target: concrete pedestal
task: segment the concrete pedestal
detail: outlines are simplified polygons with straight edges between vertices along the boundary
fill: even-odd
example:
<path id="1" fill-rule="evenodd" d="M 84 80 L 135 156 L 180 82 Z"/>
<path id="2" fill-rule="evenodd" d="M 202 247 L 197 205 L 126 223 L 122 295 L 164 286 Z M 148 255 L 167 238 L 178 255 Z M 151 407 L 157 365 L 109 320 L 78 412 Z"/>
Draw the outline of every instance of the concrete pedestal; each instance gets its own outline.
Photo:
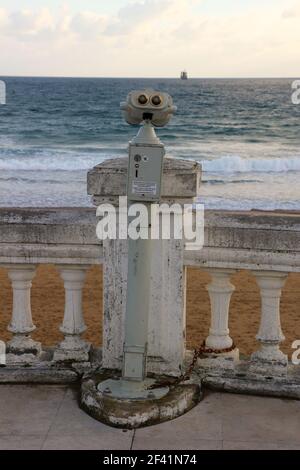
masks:
<path id="1" fill-rule="evenodd" d="M 183 264 L 184 240 L 176 240 L 171 238 L 171 240 L 155 240 L 155 253 L 152 260 L 151 275 L 152 279 L 150 308 L 148 346 L 148 371 L 158 374 L 181 375 L 185 354 L 185 309 L 186 271 Z M 110 369 L 120 369 L 122 360 L 126 303 L 127 275 L 127 240 L 120 240 L 105 240 L 103 244 L 104 260 L 104 316 L 103 339 L 103 367 Z M 171 158 L 166 158 L 164 165 L 162 196 L 162 202 L 182 204 L 192 204 L 199 193 L 201 174 L 201 167 L 197 162 Z M 105 162 L 97 166 L 88 173 L 88 194 L 92 195 L 94 205 L 111 204 L 117 208 L 119 201 L 119 196 L 126 196 L 127 168 L 128 158 L 117 158 Z"/>
<path id="2" fill-rule="evenodd" d="M 143 388 L 139 389 L 138 382 L 132 397 L 130 384 L 119 381 L 110 375 L 108 381 L 95 375 L 82 383 L 81 396 L 81 405 L 86 411 L 97 419 L 112 426 L 132 429 L 169 420 L 181 415 L 197 404 L 201 397 L 200 385 L 188 384 L 172 387 L 156 385 L 157 375 L 178 376 L 182 373 L 185 355 L 185 314 L 186 272 L 183 259 L 185 244 L 183 237 L 178 240 L 172 228 L 168 239 L 153 240 L 153 255 L 151 261 L 150 305 L 147 352 L 147 371 L 156 374 L 153 387 L 147 388 L 148 379 L 140 383 Z M 121 369 L 125 331 L 126 296 L 135 294 L 127 291 L 128 253 L 128 242 L 117 235 L 117 239 L 106 239 L 103 243 L 104 265 L 104 300 L 103 369 Z M 180 211 L 182 217 L 183 204 L 192 204 L 197 196 L 200 184 L 201 168 L 197 162 L 167 158 L 164 163 L 162 198 L 161 203 L 176 204 L 170 211 L 167 205 L 170 226 Z M 114 213 L 114 206 L 121 213 L 119 197 L 126 195 L 127 169 L 128 162 L 127 157 L 108 161 L 94 168 L 88 175 L 88 193 L 92 195 L 94 205 L 105 204 L 108 211 Z M 127 231 L 127 214 L 125 223 Z"/>
<path id="3" fill-rule="evenodd" d="M 164 422 L 175 418 L 184 414 L 198 404 L 202 397 L 201 387 L 197 384 L 189 384 L 179 385 L 172 387 L 167 394 L 157 399 L 123 399 L 110 396 L 109 394 L 101 393 L 98 388 L 98 384 L 104 378 L 96 375 L 82 382 L 80 402 L 83 409 L 90 415 L 99 421 L 114 427 L 126 429 L 133 429 L 152 425 Z"/>

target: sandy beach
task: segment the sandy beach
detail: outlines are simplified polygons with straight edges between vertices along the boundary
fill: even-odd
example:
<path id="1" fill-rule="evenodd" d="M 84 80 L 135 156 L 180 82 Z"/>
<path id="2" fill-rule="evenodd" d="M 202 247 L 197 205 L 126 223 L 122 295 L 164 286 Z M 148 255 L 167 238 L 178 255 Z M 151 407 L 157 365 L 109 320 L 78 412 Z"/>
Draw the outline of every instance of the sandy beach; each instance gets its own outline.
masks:
<path id="1" fill-rule="evenodd" d="M 63 317 L 64 305 L 64 290 L 63 283 L 55 267 L 48 265 L 39 267 L 33 283 L 32 296 L 32 309 L 34 322 L 37 328 L 33 335 L 34 338 L 49 346 L 54 344 L 62 338 L 59 328 Z M 248 355 L 258 347 L 255 338 L 258 330 L 260 315 L 260 302 L 259 291 L 253 276 L 247 272 L 240 272 L 231 277 L 236 289 L 232 297 L 230 313 L 230 329 L 231 335 L 242 354 Z M 208 334 L 210 318 L 210 306 L 208 294 L 205 288 L 209 280 L 209 275 L 196 269 L 188 269 L 187 306 L 187 344 L 189 348 L 197 347 Z M 84 337 L 96 345 L 101 345 L 102 329 L 102 267 L 92 267 L 88 272 L 83 297 L 84 310 L 86 323 L 88 328 Z M 291 344 L 296 339 L 300 339 L 300 274 L 291 274 L 283 291 L 281 306 L 281 314 L 282 328 L 286 338 L 282 346 L 283 351 L 290 355 L 292 351 Z M 0 269 L 0 339 L 7 341 L 11 337 L 6 329 L 10 320 L 12 304 L 12 295 L 10 283 L 5 269 Z"/>

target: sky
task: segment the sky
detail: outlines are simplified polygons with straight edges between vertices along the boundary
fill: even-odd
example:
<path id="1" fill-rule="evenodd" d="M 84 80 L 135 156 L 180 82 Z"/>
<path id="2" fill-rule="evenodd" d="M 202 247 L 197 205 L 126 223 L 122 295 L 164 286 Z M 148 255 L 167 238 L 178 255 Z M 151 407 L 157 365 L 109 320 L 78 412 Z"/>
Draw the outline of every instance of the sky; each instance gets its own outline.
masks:
<path id="1" fill-rule="evenodd" d="M 23 76 L 163 77 L 178 77 L 181 70 L 186 69 L 191 77 L 300 77 L 300 0 L 74 0 L 70 1 L 52 0 L 0 0 L 0 76 L 16 75 Z"/>

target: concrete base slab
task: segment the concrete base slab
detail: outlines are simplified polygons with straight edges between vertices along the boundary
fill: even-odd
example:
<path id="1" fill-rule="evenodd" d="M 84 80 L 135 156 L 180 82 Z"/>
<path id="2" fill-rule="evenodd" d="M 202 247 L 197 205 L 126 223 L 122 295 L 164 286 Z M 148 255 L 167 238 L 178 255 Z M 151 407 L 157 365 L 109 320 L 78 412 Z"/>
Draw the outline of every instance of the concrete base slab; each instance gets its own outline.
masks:
<path id="1" fill-rule="evenodd" d="M 151 379 L 147 379 L 141 382 L 122 380 L 119 379 L 117 380 L 108 379 L 98 384 L 97 389 L 100 393 L 104 395 L 108 395 L 112 398 L 121 399 L 135 400 L 135 401 L 139 400 L 143 401 L 149 399 L 159 399 L 166 395 L 169 391 L 169 387 L 152 388 L 155 384 L 155 380 Z"/>
<path id="2" fill-rule="evenodd" d="M 80 361 L 78 362 L 70 360 L 55 362 L 53 360 L 53 348 L 45 348 L 40 357 L 33 361 L 28 357 L 26 363 L 24 359 L 20 362 L 9 353 L 6 358 L 6 365 L 0 366 L 0 383 L 13 384 L 11 383 L 25 384 L 36 383 L 43 384 L 69 384 L 80 381 L 84 374 L 90 373 L 97 369 L 101 362 L 101 350 L 94 349 L 90 352 L 90 356 L 87 362 Z"/>
<path id="3" fill-rule="evenodd" d="M 239 361 L 239 350 L 240 349 L 236 348 L 229 352 L 218 354 L 211 354 L 203 355 L 197 362 L 199 367 L 206 369 L 216 368 L 220 370 L 226 369 L 225 370 L 229 369 L 233 370 Z"/>
<path id="4" fill-rule="evenodd" d="M 290 364 L 287 369 L 287 374 L 284 376 L 272 376 L 267 373 L 263 374 L 257 374 L 253 372 L 251 361 L 246 358 L 240 361 L 233 370 L 222 370 L 212 368 L 209 370 L 199 367 L 194 371 L 203 387 L 224 392 L 263 396 L 300 399 L 300 373 L 299 366 Z"/>
<path id="5" fill-rule="evenodd" d="M 81 362 L 88 362 L 89 360 L 89 355 L 91 347 L 91 343 L 84 343 L 86 344 L 82 344 L 82 347 L 78 349 L 68 349 L 61 346 L 61 345 L 55 349 L 53 357 L 53 362 L 62 362 L 66 361 Z"/>
<path id="6" fill-rule="evenodd" d="M 98 389 L 99 383 L 103 381 L 104 377 L 96 375 L 94 377 L 83 381 L 81 387 L 81 396 L 80 401 L 82 409 L 99 421 L 108 425 L 125 429 L 133 429 L 152 425 L 168 421 L 182 415 L 191 409 L 199 403 L 202 397 L 201 387 L 197 384 L 184 384 L 171 387 L 168 393 L 161 398 L 157 399 L 153 398 L 136 400 L 123 399 L 112 397 L 107 394 L 101 393 Z"/>
<path id="7" fill-rule="evenodd" d="M 41 360 L 41 356 L 36 356 L 32 354 L 28 353 L 22 353 L 21 355 L 9 353 L 7 354 L 6 355 L 6 364 L 11 365 L 15 365 L 26 366 L 32 364 L 37 363 Z"/>
<path id="8" fill-rule="evenodd" d="M 198 365 L 191 377 L 190 381 L 185 383 L 190 385 L 241 394 L 271 396 L 275 397 L 300 399 L 300 366 L 289 364 L 286 376 L 274 376 L 267 374 L 255 374 L 249 360 L 244 358 L 235 365 L 234 369 L 221 367 L 212 367 L 208 369 Z M 105 377 L 101 368 L 101 349 L 92 349 L 90 353 L 90 360 L 86 362 L 75 362 L 69 361 L 53 363 L 53 352 L 52 348 L 46 348 L 39 359 L 32 362 L 10 362 L 10 357 L 6 357 L 7 363 L 0 366 L 0 384 L 66 384 L 79 383 L 82 379 L 86 381 L 89 377 L 94 377 L 96 371 L 100 371 L 98 383 L 102 381 L 113 377 L 110 369 Z M 160 385 L 163 387 L 176 378 L 169 377 Z M 121 372 L 115 371 L 115 378 L 119 378 Z M 188 358 L 186 366 L 190 365 L 190 358 Z"/>
<path id="9" fill-rule="evenodd" d="M 277 377 L 287 377 L 288 365 L 287 361 L 284 363 L 268 361 L 259 360 L 259 359 L 255 360 L 252 355 L 251 363 L 249 368 L 249 372 L 253 374 L 258 375 Z"/>
<path id="10" fill-rule="evenodd" d="M 68 368 L 63 366 L 59 367 L 54 367 L 49 363 L 36 363 L 35 365 L 25 366 L 12 365 L 0 368 L 0 384 L 70 384 L 79 381 L 81 375 L 74 369 Z"/>
<path id="11" fill-rule="evenodd" d="M 300 380 L 296 381 L 292 379 L 283 379 L 268 377 L 251 377 L 251 381 L 246 374 L 242 377 L 239 374 L 227 376 L 223 374 L 222 376 L 214 375 L 206 375 L 201 381 L 203 386 L 211 389 L 226 392 L 253 395 L 257 395 L 273 397 L 288 398 L 292 398 L 300 400 Z"/>
<path id="12" fill-rule="evenodd" d="M 34 362 L 39 360 L 43 353 L 41 343 L 36 341 L 32 340 L 30 336 L 24 335 L 16 335 L 8 342 L 6 350 L 6 361 L 9 363 L 14 363 L 25 364 Z"/>

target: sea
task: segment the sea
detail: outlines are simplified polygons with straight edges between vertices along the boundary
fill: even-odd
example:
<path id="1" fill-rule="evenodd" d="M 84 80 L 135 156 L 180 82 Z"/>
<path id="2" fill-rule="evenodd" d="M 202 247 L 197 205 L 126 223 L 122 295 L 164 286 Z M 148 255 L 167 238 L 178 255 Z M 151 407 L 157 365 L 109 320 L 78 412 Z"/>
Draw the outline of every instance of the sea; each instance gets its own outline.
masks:
<path id="1" fill-rule="evenodd" d="M 128 142 L 137 132 L 137 128 L 127 124 L 122 117 L 119 104 L 131 90 L 149 88 L 169 92 L 179 110 L 166 127 L 157 130 L 157 134 L 166 146 L 167 154 L 174 157 L 196 160 L 202 164 L 203 171 L 200 200 L 209 209 L 250 210 L 300 210 L 300 106 L 292 103 L 292 79 L 190 79 L 186 81 L 178 79 L 90 78 L 42 78 L 0 77 L 6 83 L 7 105 L 0 105 L 0 207 L 50 207 L 91 206 L 90 198 L 86 192 L 86 179 L 87 171 L 104 160 L 126 155 Z"/>

